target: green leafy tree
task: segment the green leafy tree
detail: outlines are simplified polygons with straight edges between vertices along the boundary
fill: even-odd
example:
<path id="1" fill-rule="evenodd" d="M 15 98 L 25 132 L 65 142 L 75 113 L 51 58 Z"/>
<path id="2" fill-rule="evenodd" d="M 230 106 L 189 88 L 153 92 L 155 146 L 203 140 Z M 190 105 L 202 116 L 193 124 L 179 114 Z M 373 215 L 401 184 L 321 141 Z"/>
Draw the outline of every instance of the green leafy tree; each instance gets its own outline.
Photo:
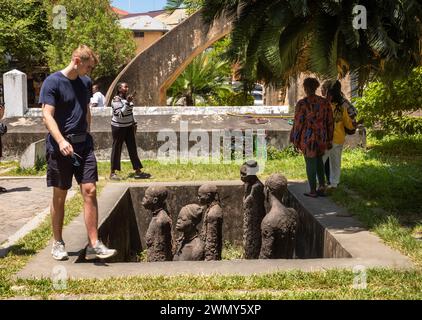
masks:
<path id="1" fill-rule="evenodd" d="M 227 61 L 216 60 L 210 58 L 209 53 L 204 52 L 195 58 L 176 80 L 168 90 L 166 94 L 172 98 L 172 103 L 175 104 L 179 99 L 184 98 L 186 99 L 186 105 L 191 106 L 196 105 L 198 100 L 207 101 L 216 100 L 218 96 L 221 96 L 232 91 L 231 87 L 228 83 L 227 72 Z"/>
<path id="2" fill-rule="evenodd" d="M 420 118 L 409 117 L 409 114 L 417 110 L 422 109 L 422 97 L 421 93 L 422 85 L 422 67 L 418 67 L 413 70 L 407 79 L 403 80 L 395 80 L 390 87 L 380 82 L 371 82 L 365 90 L 362 97 L 355 100 L 355 104 L 359 112 L 359 118 L 368 126 L 381 125 L 382 128 L 395 132 L 403 132 L 411 134 L 416 133 L 422 133 L 422 122 Z"/>
<path id="3" fill-rule="evenodd" d="M 42 0 L 0 0 L 0 70 L 6 71 L 12 66 L 19 69 L 24 72 L 31 72 L 34 66 L 41 65 L 45 62 L 45 51 L 49 41 L 49 33 L 47 29 L 47 17 L 44 9 Z"/>
<path id="4" fill-rule="evenodd" d="M 421 64 L 421 50 L 420 46 L 422 13 L 422 4 L 416 0 L 280 0 L 204 0 L 203 9 L 205 20 L 209 22 L 224 13 L 233 21 L 234 27 L 231 37 L 232 41 L 232 59 L 242 65 L 241 74 L 244 79 L 261 79 L 268 83 L 279 85 L 287 84 L 289 77 L 304 71 L 309 71 L 317 73 L 324 77 L 343 77 L 349 72 L 355 73 L 361 87 L 371 79 L 377 78 L 386 83 L 410 73 L 413 68 Z"/>
<path id="5" fill-rule="evenodd" d="M 100 62 L 93 72 L 92 77 L 95 79 L 103 77 L 113 77 L 134 57 L 136 46 L 131 35 L 131 31 L 121 28 L 118 23 L 118 16 L 110 10 L 110 4 L 108 0 L 93 0 L 89 1 L 71 0 L 54 1 L 50 0 L 46 2 L 46 9 L 49 14 L 49 25 L 52 36 L 52 40 L 47 52 L 49 66 L 51 70 L 58 70 L 64 68 L 69 62 L 73 50 L 80 44 L 85 44 L 92 48 L 99 57 Z M 66 8 L 66 29 L 54 28 L 58 18 L 58 12 L 53 11 L 54 6 L 60 4 Z"/>

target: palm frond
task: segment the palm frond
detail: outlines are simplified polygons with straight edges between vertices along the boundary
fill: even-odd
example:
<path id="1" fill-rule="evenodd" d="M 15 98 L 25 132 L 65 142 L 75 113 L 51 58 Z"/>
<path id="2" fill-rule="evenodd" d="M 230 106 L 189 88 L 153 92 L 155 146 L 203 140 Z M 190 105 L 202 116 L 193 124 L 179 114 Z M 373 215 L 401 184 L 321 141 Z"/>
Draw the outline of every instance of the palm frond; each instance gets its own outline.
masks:
<path id="1" fill-rule="evenodd" d="M 164 5 L 164 9 L 170 13 L 174 12 L 175 10 L 180 8 L 185 2 L 185 0 L 167 0 L 167 2 L 165 6 Z"/>

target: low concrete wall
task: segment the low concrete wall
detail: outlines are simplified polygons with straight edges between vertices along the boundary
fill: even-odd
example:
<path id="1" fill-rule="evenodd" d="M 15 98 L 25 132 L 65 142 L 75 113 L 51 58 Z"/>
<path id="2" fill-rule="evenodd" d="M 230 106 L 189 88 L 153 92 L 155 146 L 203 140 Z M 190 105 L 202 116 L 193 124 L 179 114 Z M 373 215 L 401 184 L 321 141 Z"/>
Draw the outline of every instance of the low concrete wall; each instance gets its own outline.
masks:
<path id="1" fill-rule="evenodd" d="M 202 107 L 192 106 L 179 106 L 175 107 L 171 106 L 152 106 L 148 107 L 136 106 L 132 109 L 135 116 L 164 115 L 224 115 L 228 113 L 241 114 L 247 114 L 245 113 L 268 115 L 288 114 L 288 106 L 280 106 L 206 106 Z M 112 113 L 112 107 L 95 107 L 90 109 L 92 116 L 97 117 L 97 116 L 104 117 L 111 117 Z M 24 116 L 28 118 L 35 117 L 42 117 L 42 108 L 30 108 Z"/>
<path id="2" fill-rule="evenodd" d="M 247 122 L 247 118 L 223 114 L 206 114 L 186 115 L 177 114 L 145 115 L 134 116 L 138 122 L 138 131 L 136 135 L 138 150 L 141 159 L 156 159 L 158 148 L 165 142 L 157 140 L 158 132 L 165 128 L 175 132 L 179 142 L 183 125 L 188 126 L 188 132 L 200 129 L 206 131 L 212 143 L 212 130 L 253 130 L 255 135 L 259 129 L 265 131 L 268 145 L 281 149 L 289 145 L 289 138 L 291 127 L 285 119 L 267 117 L 268 122 L 263 124 L 252 124 Z M 30 118 L 11 118 L 4 120 L 8 127 L 8 133 L 2 137 L 3 149 L 3 156 L 8 159 L 18 159 L 29 145 L 46 137 L 47 131 L 40 116 Z M 101 160 L 110 160 L 112 141 L 110 117 L 106 116 L 93 116 L 92 121 L 92 130 L 97 158 Z M 353 147 L 366 145 L 366 137 L 364 128 L 361 128 L 356 135 L 346 137 L 346 145 Z M 123 159 L 129 159 L 125 146 L 122 153 Z M 196 142 L 189 141 L 189 146 L 193 146 Z M 140 112 L 145 112 L 145 108 L 140 108 Z"/>
<path id="3" fill-rule="evenodd" d="M 296 253 L 297 257 L 302 259 L 317 258 L 351 258 L 350 253 L 345 250 L 337 241 L 321 224 L 309 210 L 305 208 L 292 192 L 289 191 L 285 200 L 286 205 L 295 209 L 299 216 L 299 222 L 297 232 L 297 240 Z"/>
<path id="4" fill-rule="evenodd" d="M 9 132 L 2 137 L 3 151 L 3 156 L 9 159 L 19 160 L 27 148 L 32 144 L 45 138 L 47 133 L 37 132 L 30 133 L 28 132 Z"/>
<path id="5" fill-rule="evenodd" d="M 45 160 L 45 139 L 41 139 L 33 143 L 26 149 L 21 157 L 20 163 L 20 167 L 24 169 L 31 168 L 35 166 L 38 161 L 42 161 Z"/>
<path id="6" fill-rule="evenodd" d="M 212 139 L 212 130 L 242 130 L 251 129 L 255 134 L 259 128 L 266 132 L 270 144 L 278 148 L 282 148 L 288 144 L 288 139 L 290 127 L 284 119 L 271 119 L 267 123 L 258 125 L 246 123 L 244 118 L 227 115 L 176 115 L 147 115 L 135 117 L 138 122 L 138 131 L 136 135 L 138 150 L 141 159 L 152 158 L 156 158 L 157 150 L 165 141 L 157 141 L 159 131 L 165 129 L 175 133 L 179 140 L 180 132 L 185 130 L 190 132 L 200 129 L 207 132 L 211 143 Z M 10 118 L 5 121 L 8 127 L 8 133 L 2 137 L 3 149 L 3 156 L 6 158 L 19 158 L 28 146 L 37 141 L 46 137 L 47 131 L 41 117 L 35 117 L 33 118 Z M 91 134 L 93 135 L 97 158 L 109 160 L 111 152 L 112 140 L 110 117 L 96 116 L 92 118 Z M 123 151 L 123 159 L 128 159 L 127 152 Z M 190 147 L 196 143 L 191 141 L 189 143 Z"/>
<path id="7" fill-rule="evenodd" d="M 121 250 L 122 254 L 112 260 L 114 262 L 124 262 L 133 261 L 134 251 L 146 248 L 145 235 L 151 219 L 151 215 L 141 204 L 146 188 L 150 185 L 162 185 L 168 187 L 169 195 L 167 199 L 168 211 L 173 223 L 173 240 L 179 237 L 174 228 L 176 224 L 178 214 L 183 206 L 192 203 L 197 203 L 197 191 L 202 182 L 182 183 L 166 183 L 142 184 L 144 186 L 129 186 L 120 198 L 110 214 L 110 218 L 107 218 L 100 228 L 100 235 L 109 246 Z M 286 205 L 295 208 L 299 215 L 299 219 L 297 233 L 296 258 L 300 259 L 321 258 L 350 258 L 351 256 L 325 229 L 313 215 L 299 203 L 289 190 L 285 198 Z M 227 241 L 234 246 L 242 246 L 243 230 L 243 184 L 239 181 L 215 181 L 218 187 L 224 215 L 223 222 L 223 243 Z M 126 256 L 133 260 L 124 260 Z"/>
<path id="8" fill-rule="evenodd" d="M 121 196 L 119 200 L 112 209 L 107 218 L 100 226 L 99 231 L 99 238 L 111 248 L 117 249 L 118 254 L 114 257 L 107 261 L 114 262 L 124 261 L 129 262 L 134 262 L 138 261 L 138 255 L 145 247 L 145 243 L 141 244 L 139 233 L 137 218 L 133 209 L 130 190 L 126 190 Z M 81 255 L 76 262 L 84 262 L 85 260 L 83 255 Z"/>

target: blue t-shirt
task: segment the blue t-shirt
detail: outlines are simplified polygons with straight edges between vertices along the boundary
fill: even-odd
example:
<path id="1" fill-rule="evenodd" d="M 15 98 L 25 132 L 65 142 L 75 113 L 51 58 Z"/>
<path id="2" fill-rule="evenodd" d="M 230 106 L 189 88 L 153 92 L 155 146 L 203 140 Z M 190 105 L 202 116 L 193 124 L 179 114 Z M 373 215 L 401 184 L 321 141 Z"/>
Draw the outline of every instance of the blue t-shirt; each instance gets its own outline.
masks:
<path id="1" fill-rule="evenodd" d="M 91 91 L 92 85 L 91 79 L 87 76 L 83 77 L 79 77 L 74 80 L 68 78 L 60 71 L 54 73 L 47 77 L 42 86 L 40 94 L 39 103 L 43 104 L 47 104 L 55 107 L 54 118 L 62 135 L 65 136 L 69 134 L 83 133 L 87 133 L 87 120 L 86 120 L 88 104 L 92 95 Z M 48 151 L 59 151 L 57 143 L 49 132 L 46 141 L 46 146 Z M 83 147 L 89 147 L 93 144 L 90 135 Z"/>

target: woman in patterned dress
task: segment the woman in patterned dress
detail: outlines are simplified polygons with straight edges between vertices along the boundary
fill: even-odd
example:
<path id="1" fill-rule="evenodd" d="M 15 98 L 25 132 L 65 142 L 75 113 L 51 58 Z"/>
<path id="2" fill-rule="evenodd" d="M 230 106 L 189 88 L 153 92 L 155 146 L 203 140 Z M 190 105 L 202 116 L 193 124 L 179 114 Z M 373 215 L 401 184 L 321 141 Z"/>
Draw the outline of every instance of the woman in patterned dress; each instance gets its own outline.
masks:
<path id="1" fill-rule="evenodd" d="M 325 195 L 325 187 L 324 166 L 322 157 L 325 151 L 332 148 L 333 132 L 334 128 L 333 113 L 329 102 L 324 98 L 315 94 L 319 86 L 318 80 L 314 78 L 306 78 L 303 84 L 306 95 L 307 96 L 296 103 L 294 124 L 291 133 L 290 140 L 293 145 L 303 153 L 306 165 L 306 172 L 310 188 L 310 192 L 305 193 L 305 195 L 314 198 Z M 317 178 L 318 177 L 319 187 L 317 190 Z"/>

